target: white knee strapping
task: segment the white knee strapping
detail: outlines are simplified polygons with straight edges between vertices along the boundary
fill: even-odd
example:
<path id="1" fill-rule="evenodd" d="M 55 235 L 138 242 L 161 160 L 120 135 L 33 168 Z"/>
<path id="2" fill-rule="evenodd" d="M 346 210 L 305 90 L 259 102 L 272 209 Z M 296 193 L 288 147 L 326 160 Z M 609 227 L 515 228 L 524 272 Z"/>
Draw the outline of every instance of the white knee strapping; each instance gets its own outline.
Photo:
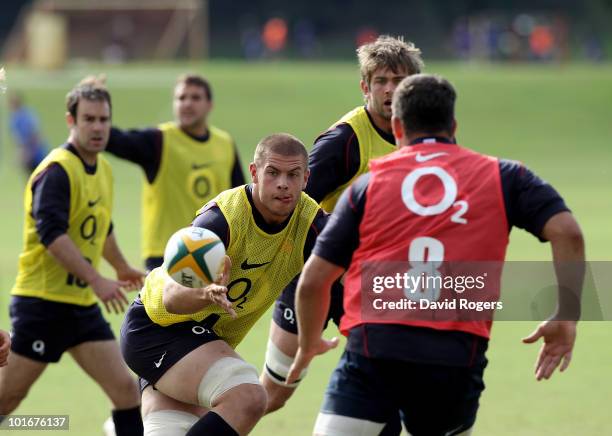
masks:
<path id="1" fill-rule="evenodd" d="M 265 372 L 270 380 L 279 385 L 291 387 L 296 387 L 306 374 L 307 372 L 307 367 L 302 371 L 297 381 L 288 385 L 284 383 L 294 359 L 284 353 L 269 339 L 267 345 L 266 355 L 264 369 L 265 367 Z"/>
<path id="2" fill-rule="evenodd" d="M 344 416 L 325 413 L 318 414 L 314 429 L 312 434 L 319 436 L 375 436 L 380 434 L 386 423 L 381 423 Z"/>
<path id="3" fill-rule="evenodd" d="M 207 408 L 211 408 L 217 397 L 232 388 L 241 384 L 260 384 L 256 368 L 240 359 L 232 357 L 225 357 L 220 359 L 210 367 L 201 380 L 198 390 L 198 401 L 200 405 Z"/>
<path id="4" fill-rule="evenodd" d="M 199 417 L 189 413 L 175 410 L 161 410 L 148 413 L 143 419 L 144 432 L 144 436 L 184 436 L 191 427 L 198 421 Z"/>

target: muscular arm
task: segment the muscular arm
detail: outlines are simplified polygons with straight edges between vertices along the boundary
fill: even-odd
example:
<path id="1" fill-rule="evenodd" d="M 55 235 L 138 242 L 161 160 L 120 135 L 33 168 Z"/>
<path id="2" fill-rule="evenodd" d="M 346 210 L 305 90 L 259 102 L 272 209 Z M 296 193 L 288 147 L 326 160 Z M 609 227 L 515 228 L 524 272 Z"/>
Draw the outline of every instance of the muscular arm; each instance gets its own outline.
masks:
<path id="1" fill-rule="evenodd" d="M 231 260 L 226 255 L 224 271 L 218 283 L 214 283 L 202 288 L 191 288 L 185 287 L 177 283 L 170 279 L 166 280 L 163 291 L 163 304 L 167 311 L 174 314 L 190 315 L 199 312 L 211 304 L 215 304 L 222 308 L 234 318 L 236 317 L 236 313 L 232 307 L 231 303 L 227 298 L 227 285 L 231 268 Z"/>
<path id="2" fill-rule="evenodd" d="M 536 361 L 535 376 L 538 381 L 550 378 L 559 365 L 562 373 L 570 364 L 576 337 L 576 328 L 580 313 L 580 301 L 585 272 L 585 253 L 583 236 L 578 224 L 570 212 L 564 207 L 560 212 L 553 214 L 546 221 L 542 228 L 540 239 L 550 241 L 558 286 L 558 299 L 557 310 L 554 316 L 550 319 L 541 323 L 536 330 L 523 340 L 524 343 L 534 343 L 543 338 L 543 343 Z"/>
<path id="3" fill-rule="evenodd" d="M 103 249 L 103 257 L 116 271 L 118 279 L 130 282 L 131 285 L 136 288 L 142 286 L 142 281 L 144 277 L 144 273 L 131 267 L 124 257 L 117 243 L 114 232 L 110 232 L 107 237 Z"/>
<path id="4" fill-rule="evenodd" d="M 557 313 L 554 318 L 571 322 L 577 321 L 580 315 L 580 300 L 585 271 L 585 260 L 584 241 L 581 229 L 571 213 L 563 212 L 552 216 L 546 223 L 542 232 L 543 237 L 551 242 L 552 255 L 558 284 L 558 304 Z"/>
<path id="5" fill-rule="evenodd" d="M 60 265 L 70 273 L 79 278 L 93 287 L 95 284 L 100 282 L 103 278 L 98 272 L 83 256 L 78 248 L 67 234 L 62 234 L 54 239 L 47 247 L 50 254 L 57 260 Z"/>
<path id="6" fill-rule="evenodd" d="M 103 249 L 103 256 L 106 261 L 117 271 L 119 271 L 128 268 L 129 266 L 120 249 L 115 238 L 114 231 L 107 236 Z"/>
<path id="7" fill-rule="evenodd" d="M 189 315 L 200 311 L 212 304 L 212 301 L 207 300 L 204 292 L 204 288 L 188 288 L 183 286 L 172 280 L 168 279 L 164 285 L 163 296 L 163 303 L 167 311 L 174 314 L 184 314 Z"/>
<path id="8" fill-rule="evenodd" d="M 78 248 L 66 233 L 56 237 L 52 243 L 46 247 L 49 252 L 63 268 L 89 285 L 97 296 L 104 304 L 108 312 L 121 313 L 124 309 L 124 304 L 128 304 L 128 300 L 121 289 L 124 286 L 129 286 L 128 282 L 115 281 L 107 279 L 100 275 L 96 269 L 84 258 Z"/>

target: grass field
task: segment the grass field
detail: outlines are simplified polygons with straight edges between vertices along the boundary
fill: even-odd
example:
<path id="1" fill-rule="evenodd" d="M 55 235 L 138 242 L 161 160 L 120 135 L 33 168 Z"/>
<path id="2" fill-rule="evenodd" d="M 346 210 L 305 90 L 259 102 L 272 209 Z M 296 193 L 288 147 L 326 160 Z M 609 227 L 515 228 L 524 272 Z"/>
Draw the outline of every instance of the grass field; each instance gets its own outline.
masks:
<path id="1" fill-rule="evenodd" d="M 480 65 L 430 64 L 426 71 L 443 74 L 455 84 L 459 95 L 457 114 L 459 143 L 479 151 L 520 160 L 560 190 L 585 232 L 589 260 L 612 260 L 612 148 L 612 65 L 524 66 L 493 67 Z M 80 65 L 51 75 L 8 67 L 8 88 L 22 89 L 29 104 L 38 109 L 46 137 L 56 146 L 66 139 L 63 98 L 68 89 L 86 73 L 105 72 L 114 98 L 114 123 L 121 127 L 149 126 L 171 118 L 171 88 L 178 73 L 191 70 L 205 73 L 213 83 L 215 102 L 212 123 L 232 132 L 237 142 L 245 169 L 258 139 L 272 132 L 285 131 L 295 134 L 308 144 L 343 113 L 360 103 L 357 68 L 353 64 L 289 63 L 264 64 L 210 63 L 198 64 L 135 65 L 123 67 Z M 581 322 L 573 363 L 567 373 L 545 382 L 535 382 L 532 371 L 538 348 L 521 345 L 520 341 L 536 324 L 531 322 L 498 322 L 494 327 L 485 379 L 486 387 L 474 435 L 611 435 L 609 405 L 612 384 L 609 373 L 612 362 L 612 322 Z M 68 356 L 48 369 L 16 412 L 22 414 L 70 414 L 70 435 L 98 435 L 111 407 L 103 394 L 77 367 Z M 1 128 L 0 177 L 2 213 L 0 263 L 0 328 L 9 329 L 7 307 L 21 245 L 23 176 L 16 163 L 14 148 L 6 130 L 6 98 L 0 94 Z M 262 420 L 253 434 L 310 435 L 328 376 L 339 355 L 339 350 L 314 361 L 307 379 L 286 408 Z M 111 157 L 115 172 L 116 196 L 114 222 L 119 241 L 131 262 L 139 263 L 139 212 L 140 169 Z M 520 230 L 512 231 L 509 260 L 543 260 L 549 258 L 549 247 Z M 238 350 L 246 359 L 260 367 L 263 358 L 269 318 L 264 316 Z M 118 315 L 109 317 L 117 332 L 121 319 Z"/>

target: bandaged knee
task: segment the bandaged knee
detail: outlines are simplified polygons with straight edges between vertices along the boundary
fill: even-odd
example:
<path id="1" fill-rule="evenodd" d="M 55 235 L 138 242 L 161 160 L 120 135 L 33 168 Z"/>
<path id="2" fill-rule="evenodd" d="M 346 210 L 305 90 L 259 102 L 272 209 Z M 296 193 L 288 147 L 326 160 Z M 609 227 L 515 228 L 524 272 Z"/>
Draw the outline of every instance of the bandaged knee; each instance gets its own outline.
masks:
<path id="1" fill-rule="evenodd" d="M 293 364 L 294 358 L 284 353 L 270 340 L 268 340 L 265 361 L 265 371 L 270 380 L 277 384 L 288 387 L 296 387 L 306 374 L 308 369 L 306 367 L 300 374 L 297 380 L 291 384 L 286 384 L 285 382 L 292 364 Z"/>
<path id="2" fill-rule="evenodd" d="M 161 410 L 148 413 L 143 419 L 144 432 L 144 436 L 184 436 L 191 427 L 198 421 L 199 417 L 189 413 L 175 410 Z"/>
<path id="3" fill-rule="evenodd" d="M 241 384 L 253 384 L 260 385 L 257 369 L 253 366 L 240 359 L 232 357 L 224 357 L 215 362 L 208 370 L 203 377 L 198 388 L 198 399 L 199 405 L 210 409 L 220 395 L 233 388 Z"/>

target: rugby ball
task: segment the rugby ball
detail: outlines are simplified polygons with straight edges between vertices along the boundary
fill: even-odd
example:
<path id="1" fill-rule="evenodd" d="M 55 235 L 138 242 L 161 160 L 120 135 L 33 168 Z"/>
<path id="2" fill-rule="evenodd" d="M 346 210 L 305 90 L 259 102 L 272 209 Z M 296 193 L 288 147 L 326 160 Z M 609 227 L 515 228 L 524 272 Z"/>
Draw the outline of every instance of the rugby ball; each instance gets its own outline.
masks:
<path id="1" fill-rule="evenodd" d="M 223 243 L 215 233 L 207 229 L 198 227 L 187 227 L 179 230 L 172 235 L 166 244 L 163 267 L 174 281 L 186 287 L 197 288 L 206 286 L 214 282 L 223 271 L 224 265 L 225 248 Z"/>

